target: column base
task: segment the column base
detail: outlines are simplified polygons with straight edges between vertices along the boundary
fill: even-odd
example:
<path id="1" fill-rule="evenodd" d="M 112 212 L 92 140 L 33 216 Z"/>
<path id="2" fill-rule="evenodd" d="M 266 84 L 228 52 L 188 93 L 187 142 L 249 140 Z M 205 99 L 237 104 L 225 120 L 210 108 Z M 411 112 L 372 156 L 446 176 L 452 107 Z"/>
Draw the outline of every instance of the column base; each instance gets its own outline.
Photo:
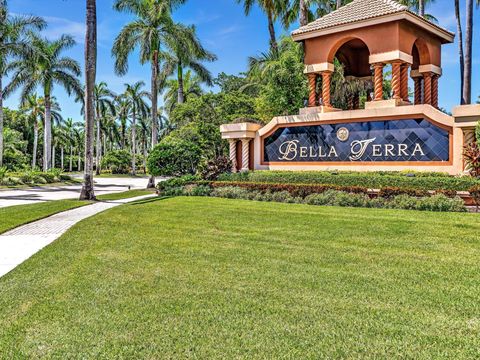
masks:
<path id="1" fill-rule="evenodd" d="M 366 102 L 365 105 L 365 109 L 375 109 L 386 108 L 404 106 L 410 105 L 412 104 L 401 99 L 390 99 L 388 100 L 383 100 Z"/>
<path id="2" fill-rule="evenodd" d="M 301 108 L 299 112 L 300 115 L 304 115 L 321 113 L 325 113 L 341 111 L 341 109 L 337 109 L 333 107 L 321 106 L 314 106 L 316 107 L 311 107 Z"/>

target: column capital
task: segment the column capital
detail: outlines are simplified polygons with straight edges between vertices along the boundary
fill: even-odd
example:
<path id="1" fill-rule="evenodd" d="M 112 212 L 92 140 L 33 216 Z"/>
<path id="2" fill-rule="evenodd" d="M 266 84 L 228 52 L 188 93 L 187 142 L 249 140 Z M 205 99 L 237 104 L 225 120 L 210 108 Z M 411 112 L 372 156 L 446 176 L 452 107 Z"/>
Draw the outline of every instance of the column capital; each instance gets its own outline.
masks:
<path id="1" fill-rule="evenodd" d="M 413 62 L 413 56 L 407 53 L 398 50 L 394 50 L 396 51 L 393 51 L 382 53 L 373 54 L 369 56 L 369 62 L 370 64 L 379 63 L 391 63 L 395 61 L 406 62 L 412 64 Z"/>
<path id="2" fill-rule="evenodd" d="M 419 72 L 423 74 L 424 73 L 428 73 L 428 72 L 441 76 L 443 71 L 441 67 L 431 64 L 428 64 L 424 65 L 420 65 L 419 68 Z"/>
<path id="3" fill-rule="evenodd" d="M 333 72 L 334 70 L 334 65 L 333 63 L 323 62 L 325 63 L 311 64 L 306 64 L 305 66 L 304 73 L 307 74 L 316 73 L 320 73 L 324 71 L 329 71 Z"/>

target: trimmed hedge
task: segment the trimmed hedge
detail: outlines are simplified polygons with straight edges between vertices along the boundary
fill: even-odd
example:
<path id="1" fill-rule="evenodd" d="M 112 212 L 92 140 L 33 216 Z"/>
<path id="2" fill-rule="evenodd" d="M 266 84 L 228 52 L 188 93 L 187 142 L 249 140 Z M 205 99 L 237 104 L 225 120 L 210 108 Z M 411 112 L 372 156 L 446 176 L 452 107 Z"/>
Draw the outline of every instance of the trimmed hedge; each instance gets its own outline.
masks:
<path id="1" fill-rule="evenodd" d="M 480 185 L 480 180 L 469 177 L 456 177 L 441 173 L 401 172 L 328 172 L 324 171 L 320 172 L 266 171 L 257 171 L 252 172 L 229 174 L 222 174 L 218 179 L 222 181 L 243 182 L 272 183 L 290 183 L 327 185 L 334 185 L 344 187 L 359 186 L 374 189 L 380 189 L 389 187 L 400 188 L 404 188 L 429 191 L 467 191 L 475 185 Z"/>
<path id="2" fill-rule="evenodd" d="M 305 197 L 295 197 L 287 191 L 273 191 L 269 190 L 263 191 L 256 189 L 250 189 L 246 187 L 230 186 L 223 186 L 213 187 L 206 185 L 191 184 L 181 187 L 167 189 L 163 195 L 176 196 L 207 196 L 236 199 L 270 202 L 293 203 L 313 205 L 353 207 L 381 208 L 415 210 L 447 212 L 465 212 L 466 210 L 463 200 L 458 197 L 453 198 L 449 198 L 442 194 L 418 198 L 404 194 L 395 196 L 389 199 L 379 197 L 375 198 L 370 198 L 367 194 L 359 193 L 352 193 L 330 189 L 320 193 L 313 193 Z"/>

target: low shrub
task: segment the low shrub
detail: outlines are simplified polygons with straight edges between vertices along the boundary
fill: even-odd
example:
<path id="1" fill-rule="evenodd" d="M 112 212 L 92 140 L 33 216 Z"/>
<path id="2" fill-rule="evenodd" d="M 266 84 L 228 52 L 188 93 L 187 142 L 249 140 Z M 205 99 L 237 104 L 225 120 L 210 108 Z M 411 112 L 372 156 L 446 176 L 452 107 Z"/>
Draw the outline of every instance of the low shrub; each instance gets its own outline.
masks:
<path id="1" fill-rule="evenodd" d="M 430 195 L 428 191 L 408 188 L 389 187 L 385 187 L 381 189 L 380 190 L 378 196 L 384 198 L 389 199 L 399 195 L 406 195 L 416 197 L 428 196 Z M 456 191 L 455 194 L 456 196 Z"/>
<path id="2" fill-rule="evenodd" d="M 128 174 L 131 168 L 132 160 L 132 156 L 129 151 L 125 150 L 114 150 L 109 152 L 102 158 L 101 165 L 102 168 L 111 171 L 112 174 Z"/>
<path id="3" fill-rule="evenodd" d="M 203 167 L 200 172 L 202 179 L 212 181 L 217 180 L 220 175 L 231 171 L 232 165 L 231 161 L 225 156 L 220 156 L 213 160 L 208 161 Z"/>
<path id="4" fill-rule="evenodd" d="M 381 189 L 387 187 L 392 187 L 414 189 L 428 191 L 445 190 L 466 191 L 474 185 L 480 185 L 480 181 L 476 179 L 466 176 L 462 177 L 457 177 L 442 173 L 402 172 L 356 172 L 322 171 L 257 171 L 253 172 L 248 172 L 225 174 L 219 175 L 219 181 L 240 182 L 283 183 L 311 184 L 324 185 L 326 184 L 344 187 L 353 186 L 365 187 L 371 189 Z"/>
<path id="5" fill-rule="evenodd" d="M 218 181 L 214 182 L 204 182 L 215 188 L 222 187 L 236 187 L 263 192 L 280 192 L 284 191 L 288 192 L 291 196 L 304 198 L 312 194 L 322 193 L 328 190 L 333 190 L 344 191 L 349 193 L 364 194 L 368 193 L 368 189 L 363 187 L 355 186 L 344 187 L 333 185 L 317 185 L 295 184 L 286 184 L 278 183 L 280 184 L 265 183 L 243 182 L 231 182 Z"/>
<path id="6" fill-rule="evenodd" d="M 469 190 L 470 194 L 472 197 L 477 207 L 477 212 L 480 206 L 480 185 L 477 186 L 473 187 Z"/>
<path id="7" fill-rule="evenodd" d="M 448 212 L 465 212 L 466 208 L 464 202 L 461 198 L 457 197 L 453 198 L 449 198 L 442 194 L 438 194 L 433 196 L 420 199 L 418 205 L 417 210 L 427 211 Z"/>

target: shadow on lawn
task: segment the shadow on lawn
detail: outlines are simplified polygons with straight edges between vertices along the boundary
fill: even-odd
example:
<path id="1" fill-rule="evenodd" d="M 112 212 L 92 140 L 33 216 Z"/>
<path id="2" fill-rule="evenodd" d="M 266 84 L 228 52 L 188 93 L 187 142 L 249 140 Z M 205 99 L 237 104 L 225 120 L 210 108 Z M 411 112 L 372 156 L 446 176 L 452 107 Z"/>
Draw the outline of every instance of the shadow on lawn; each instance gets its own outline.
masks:
<path id="1" fill-rule="evenodd" d="M 160 197 L 149 198 L 132 202 L 127 204 L 128 205 L 132 206 L 135 205 L 141 205 L 153 202 L 161 201 L 166 200 L 172 198 L 171 196 L 161 196 L 163 197 L 158 196 Z"/>

